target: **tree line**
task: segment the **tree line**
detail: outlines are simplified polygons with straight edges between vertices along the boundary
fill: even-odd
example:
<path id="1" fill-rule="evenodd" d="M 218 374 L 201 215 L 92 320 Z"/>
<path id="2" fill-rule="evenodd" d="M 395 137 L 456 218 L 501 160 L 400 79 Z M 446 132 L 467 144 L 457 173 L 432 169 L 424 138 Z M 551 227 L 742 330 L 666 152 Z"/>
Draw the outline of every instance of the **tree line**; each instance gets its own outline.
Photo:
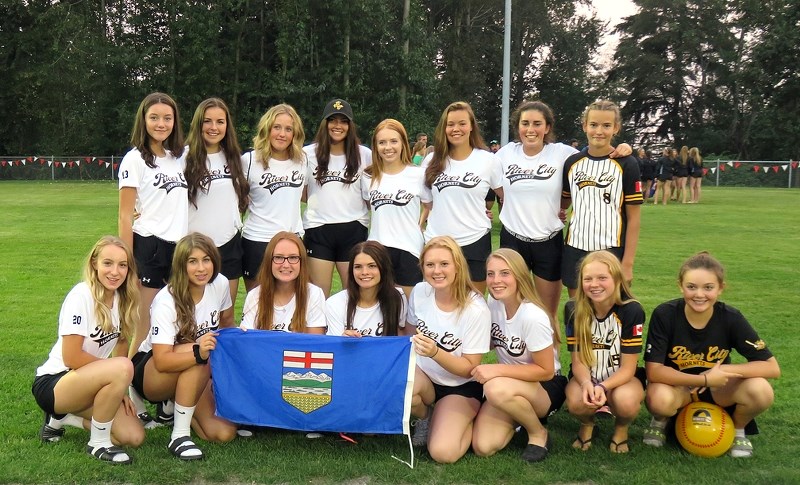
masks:
<path id="1" fill-rule="evenodd" d="M 369 139 L 371 128 L 387 116 L 402 120 L 411 134 L 422 131 L 432 134 L 443 107 L 455 100 L 467 100 L 474 106 L 486 138 L 500 138 L 504 0 L 183 0 L 1 0 L 0 9 L 0 78 L 5 86 L 0 95 L 0 109 L 7 121 L 0 126 L 0 153 L 8 155 L 31 153 L 121 153 L 126 150 L 135 107 L 147 93 L 160 89 L 177 99 L 185 127 L 200 100 L 218 95 L 232 106 L 242 146 L 249 146 L 259 117 L 271 106 L 283 101 L 293 105 L 303 117 L 308 138 L 314 135 L 324 104 L 333 97 L 343 97 L 353 104 L 362 140 Z M 633 144 L 699 146 L 705 152 L 757 159 L 797 159 L 800 142 L 800 80 L 793 67 L 800 55 L 800 6 L 788 0 L 634 0 L 641 10 L 616 26 L 621 41 L 609 68 L 598 53 L 606 25 L 592 14 L 590 0 L 513 0 L 512 5 L 511 107 L 528 98 L 540 98 L 554 107 L 558 139 L 583 138 L 578 120 L 585 105 L 603 96 L 623 105 L 624 131 L 620 138 Z"/>

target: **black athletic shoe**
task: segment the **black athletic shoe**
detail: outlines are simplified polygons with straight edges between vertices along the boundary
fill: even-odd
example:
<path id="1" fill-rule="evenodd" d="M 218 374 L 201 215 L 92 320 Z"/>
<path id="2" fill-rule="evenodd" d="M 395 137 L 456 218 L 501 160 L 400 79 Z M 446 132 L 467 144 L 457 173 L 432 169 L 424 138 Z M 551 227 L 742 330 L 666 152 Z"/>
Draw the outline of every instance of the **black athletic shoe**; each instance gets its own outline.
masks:
<path id="1" fill-rule="evenodd" d="M 48 425 L 49 421 L 50 415 L 45 413 L 44 422 L 40 430 L 39 435 L 41 441 L 45 443 L 58 442 L 64 434 L 65 430 L 62 428 L 54 428 Z"/>

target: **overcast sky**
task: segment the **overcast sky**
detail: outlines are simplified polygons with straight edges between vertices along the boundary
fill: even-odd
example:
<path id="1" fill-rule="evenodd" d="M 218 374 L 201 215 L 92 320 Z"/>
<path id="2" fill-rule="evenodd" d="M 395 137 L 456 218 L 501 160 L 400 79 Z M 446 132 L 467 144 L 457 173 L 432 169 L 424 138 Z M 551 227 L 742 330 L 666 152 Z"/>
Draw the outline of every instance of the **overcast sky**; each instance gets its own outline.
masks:
<path id="1" fill-rule="evenodd" d="M 592 2 L 599 18 L 603 20 L 609 21 L 609 31 L 620 21 L 625 17 L 636 13 L 637 9 L 631 0 L 593 0 Z M 601 57 L 610 60 L 616 48 L 618 41 L 618 36 L 609 34 L 604 37 L 604 44 L 600 50 Z"/>

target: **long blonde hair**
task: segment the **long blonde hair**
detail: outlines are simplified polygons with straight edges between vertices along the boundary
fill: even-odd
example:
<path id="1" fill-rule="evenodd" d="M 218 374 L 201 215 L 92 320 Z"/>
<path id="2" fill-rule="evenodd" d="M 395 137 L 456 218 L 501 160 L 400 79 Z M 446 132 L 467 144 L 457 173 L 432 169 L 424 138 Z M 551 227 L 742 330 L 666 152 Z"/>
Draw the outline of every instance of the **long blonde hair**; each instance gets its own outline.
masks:
<path id="1" fill-rule="evenodd" d="M 302 161 L 304 154 L 302 149 L 305 139 L 305 135 L 301 119 L 293 107 L 287 104 L 279 104 L 270 108 L 261 118 L 257 126 L 257 131 L 255 137 L 253 138 L 254 150 L 264 169 L 268 169 L 269 160 L 272 156 L 272 147 L 270 141 L 270 133 L 275 122 L 278 116 L 282 114 L 288 115 L 292 120 L 293 137 L 291 145 L 288 148 L 288 155 L 290 160 L 298 163 Z"/>
<path id="2" fill-rule="evenodd" d="M 129 340 L 139 320 L 138 308 L 140 296 L 138 286 L 136 282 L 138 278 L 135 260 L 131 249 L 119 237 L 107 235 L 100 238 L 94 245 L 87 258 L 83 270 L 83 280 L 88 286 L 94 302 L 94 311 L 98 326 L 105 333 L 110 333 L 114 331 L 111 312 L 104 302 L 105 288 L 99 280 L 97 270 L 99 254 L 106 246 L 117 246 L 125 252 L 128 266 L 127 276 L 116 292 L 119 297 L 120 332 L 125 340 Z"/>
<path id="3" fill-rule="evenodd" d="M 637 301 L 631 292 L 630 287 L 623 275 L 619 259 L 611 252 L 603 250 L 590 253 L 584 257 L 580 264 L 579 275 L 577 289 L 574 299 L 573 321 L 574 327 L 574 332 L 578 346 L 580 359 L 584 364 L 591 367 L 595 364 L 595 358 L 592 339 L 592 324 L 595 317 L 594 307 L 592 302 L 583 290 L 582 280 L 586 266 L 596 262 L 605 264 L 608 268 L 614 282 L 614 302 L 617 306 Z"/>
<path id="4" fill-rule="evenodd" d="M 558 323 L 554 316 L 547 309 L 536 291 L 533 279 L 527 265 L 521 255 L 515 250 L 508 248 L 501 248 L 491 253 L 487 259 L 487 264 L 490 258 L 496 258 L 506 263 L 511 271 L 517 285 L 517 301 L 520 303 L 526 301 L 531 303 L 543 310 L 548 316 L 553 333 L 553 344 L 557 347 L 561 342 L 561 337 Z"/>
<path id="5" fill-rule="evenodd" d="M 176 323 L 178 327 L 177 343 L 194 342 L 197 331 L 197 325 L 195 311 L 195 304 L 190 293 L 190 286 L 187 268 L 189 257 L 194 249 L 199 249 L 209 256 L 213 265 L 213 273 L 208 282 L 213 282 L 219 273 L 221 265 L 221 256 L 213 241 L 209 237 L 197 232 L 192 232 L 178 241 L 174 253 L 168 287 L 168 291 L 172 295 L 176 312 Z"/>
<path id="6" fill-rule="evenodd" d="M 299 275 L 294 281 L 295 311 L 292 316 L 289 328 L 293 333 L 306 333 L 306 313 L 308 298 L 308 287 L 310 280 L 308 268 L 308 259 L 305 247 L 302 241 L 296 234 L 286 231 L 282 231 L 273 236 L 266 248 L 256 280 L 260 288 L 257 307 L 257 314 L 255 320 L 255 329 L 272 330 L 274 323 L 274 302 L 276 287 L 276 282 L 272 270 L 272 260 L 277 244 L 283 240 L 289 240 L 297 246 L 300 259 Z"/>
<path id="7" fill-rule="evenodd" d="M 458 243 L 451 236 L 436 236 L 426 243 L 419 258 L 421 269 L 424 275 L 425 269 L 425 258 L 428 251 L 432 249 L 439 248 L 446 249 L 451 253 L 455 270 L 455 275 L 453 283 L 450 290 L 453 298 L 456 302 L 457 309 L 459 313 L 468 306 L 473 294 L 480 294 L 470 279 L 468 264 Z"/>

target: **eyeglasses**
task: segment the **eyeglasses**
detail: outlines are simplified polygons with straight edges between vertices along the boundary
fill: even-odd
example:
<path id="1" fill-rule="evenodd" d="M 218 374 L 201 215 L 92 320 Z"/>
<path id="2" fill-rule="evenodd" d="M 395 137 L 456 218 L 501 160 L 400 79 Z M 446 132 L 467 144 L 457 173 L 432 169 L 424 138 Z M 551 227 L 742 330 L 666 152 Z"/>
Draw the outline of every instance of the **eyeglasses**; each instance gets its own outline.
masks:
<path id="1" fill-rule="evenodd" d="M 291 264 L 298 264 L 300 261 L 300 255 L 284 256 L 276 256 L 278 255 L 272 257 L 272 262 L 277 265 L 281 265 L 287 261 Z"/>

